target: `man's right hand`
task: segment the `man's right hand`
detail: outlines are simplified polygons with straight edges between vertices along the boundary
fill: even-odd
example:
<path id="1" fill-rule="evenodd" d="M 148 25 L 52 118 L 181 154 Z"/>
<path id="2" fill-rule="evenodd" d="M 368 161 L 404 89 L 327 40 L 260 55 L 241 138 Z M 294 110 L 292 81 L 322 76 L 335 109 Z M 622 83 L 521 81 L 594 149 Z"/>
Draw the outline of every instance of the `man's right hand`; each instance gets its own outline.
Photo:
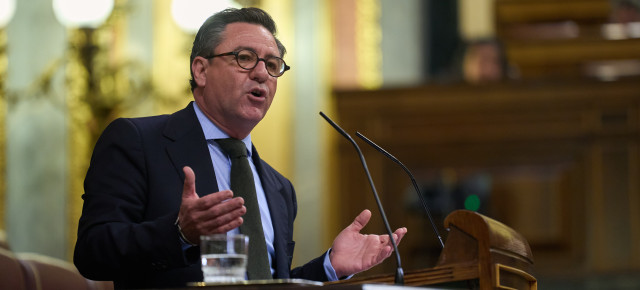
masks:
<path id="1" fill-rule="evenodd" d="M 240 226 L 243 222 L 242 216 L 246 213 L 246 209 L 244 205 L 244 200 L 240 197 L 233 197 L 232 191 L 226 190 L 214 193 L 201 197 L 196 193 L 195 179 L 195 175 L 191 167 L 185 166 L 183 170 L 185 177 L 182 196 L 182 201 L 178 215 L 180 227 L 184 236 L 192 243 L 198 243 L 201 235 L 221 233 L 225 233 Z"/>

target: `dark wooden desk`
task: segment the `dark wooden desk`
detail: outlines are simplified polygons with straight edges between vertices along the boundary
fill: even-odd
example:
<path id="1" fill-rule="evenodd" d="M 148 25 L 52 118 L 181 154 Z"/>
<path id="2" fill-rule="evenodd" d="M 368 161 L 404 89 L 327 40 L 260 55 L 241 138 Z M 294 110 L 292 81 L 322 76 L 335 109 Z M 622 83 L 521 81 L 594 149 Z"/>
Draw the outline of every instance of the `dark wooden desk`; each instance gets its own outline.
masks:
<path id="1" fill-rule="evenodd" d="M 445 221 L 445 225 L 450 231 L 440 258 L 436 267 L 406 272 L 404 279 L 404 286 L 394 286 L 394 275 L 382 275 L 323 283 L 311 282 L 307 283 L 302 280 L 289 280 L 293 283 L 276 284 L 272 281 L 267 281 L 263 284 L 252 284 L 260 282 L 249 282 L 245 285 L 226 285 L 208 286 L 204 284 L 179 289 L 200 289 L 223 290 L 237 289 L 248 290 L 293 289 L 350 290 L 378 290 L 387 289 L 391 290 L 410 289 L 478 289 L 484 290 L 495 289 L 537 289 L 537 281 L 533 274 L 533 257 L 528 243 L 519 233 L 499 222 L 475 212 L 459 210 L 450 214 Z"/>
<path id="2" fill-rule="evenodd" d="M 173 288 L 176 290 L 197 290 L 201 289 L 206 290 L 276 290 L 280 289 L 301 290 L 315 290 L 313 289 L 322 290 L 401 290 L 422 289 L 426 290 L 431 289 L 468 289 L 466 288 L 450 288 L 427 287 L 405 286 L 399 286 L 388 284 L 334 284 L 319 286 L 292 284 L 266 284 L 262 285 L 239 285 L 231 286 L 233 285 L 225 286 L 193 286 L 181 288 Z"/>

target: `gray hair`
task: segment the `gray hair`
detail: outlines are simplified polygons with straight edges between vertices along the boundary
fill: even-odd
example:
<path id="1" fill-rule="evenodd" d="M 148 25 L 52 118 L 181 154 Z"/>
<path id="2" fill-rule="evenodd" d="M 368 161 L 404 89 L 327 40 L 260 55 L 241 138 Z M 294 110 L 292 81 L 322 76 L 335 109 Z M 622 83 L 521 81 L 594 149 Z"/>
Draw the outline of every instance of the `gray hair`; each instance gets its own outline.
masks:
<path id="1" fill-rule="evenodd" d="M 238 9 L 234 8 L 228 8 L 209 17 L 203 24 L 198 31 L 194 40 L 190 58 L 190 68 L 191 76 L 190 83 L 192 92 L 198 85 L 194 80 L 193 72 L 191 69 L 191 65 L 197 56 L 208 57 L 213 51 L 223 40 L 223 34 L 228 24 L 240 22 L 255 24 L 263 26 L 273 35 L 280 53 L 280 57 L 283 57 L 286 52 L 284 45 L 280 42 L 276 36 L 277 31 L 275 23 L 269 14 L 262 9 L 250 7 Z"/>

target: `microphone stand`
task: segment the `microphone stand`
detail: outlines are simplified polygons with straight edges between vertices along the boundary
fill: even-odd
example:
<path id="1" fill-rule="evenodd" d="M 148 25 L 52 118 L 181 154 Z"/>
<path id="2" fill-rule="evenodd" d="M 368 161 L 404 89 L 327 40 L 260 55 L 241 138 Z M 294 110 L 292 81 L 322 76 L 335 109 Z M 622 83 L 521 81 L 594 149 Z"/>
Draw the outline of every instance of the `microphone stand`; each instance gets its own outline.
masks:
<path id="1" fill-rule="evenodd" d="M 395 157 L 389 153 L 381 147 L 366 137 L 359 132 L 356 132 L 356 135 L 362 139 L 367 143 L 373 147 L 378 151 L 390 159 L 397 164 L 401 166 L 404 171 L 408 174 L 411 180 L 415 190 L 419 198 L 433 228 L 433 230 L 438 239 L 441 246 L 444 250 L 444 243 L 442 238 L 439 233 L 430 213 L 430 211 L 424 198 L 420 191 L 415 179 L 413 175 L 404 164 Z"/>
<path id="2" fill-rule="evenodd" d="M 352 139 L 350 135 L 335 123 L 328 117 L 322 112 L 319 114 L 333 127 L 342 135 L 351 142 L 351 143 L 355 148 L 359 156 L 365 172 L 367 176 L 376 202 L 383 221 L 387 232 L 394 250 L 397 264 L 397 267 L 395 275 L 395 281 L 394 281 L 396 285 L 404 285 L 404 274 L 402 269 L 400 256 L 397 247 L 393 234 L 389 225 L 388 221 L 381 203 L 365 160 L 364 156 L 356 142 Z"/>

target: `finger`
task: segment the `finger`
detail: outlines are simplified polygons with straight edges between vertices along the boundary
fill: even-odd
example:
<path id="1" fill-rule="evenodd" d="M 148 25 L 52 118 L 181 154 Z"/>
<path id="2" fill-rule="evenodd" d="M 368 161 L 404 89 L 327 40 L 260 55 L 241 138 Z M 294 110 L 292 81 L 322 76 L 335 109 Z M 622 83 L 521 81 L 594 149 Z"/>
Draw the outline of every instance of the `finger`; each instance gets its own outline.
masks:
<path id="1" fill-rule="evenodd" d="M 201 219 L 204 222 L 213 221 L 219 224 L 225 223 L 235 218 L 243 216 L 246 212 L 246 207 L 241 203 L 234 200 L 233 201 L 222 203 L 208 209 L 202 212 Z"/>
<path id="2" fill-rule="evenodd" d="M 381 244 L 387 245 L 393 247 L 391 240 L 388 234 L 386 235 L 382 235 L 380 238 Z M 399 241 L 398 240 L 398 235 L 395 233 L 393 233 L 393 240 L 396 244 L 397 245 Z"/>
<path id="3" fill-rule="evenodd" d="M 192 169 L 188 166 L 184 166 L 183 171 L 185 176 L 184 180 L 182 196 L 183 199 L 197 199 L 198 197 L 195 186 L 195 174 Z"/>
<path id="4" fill-rule="evenodd" d="M 234 198 L 234 199 L 209 207 L 198 205 L 197 207 L 199 212 L 196 218 L 197 222 L 203 224 L 202 229 L 217 227 L 222 224 L 226 223 L 236 218 L 241 217 L 246 213 L 246 208 L 243 204 L 241 198 Z"/>
<path id="5" fill-rule="evenodd" d="M 387 234 L 383 234 L 385 235 L 380 235 L 379 238 L 381 244 L 388 244 L 390 242 L 389 235 Z M 395 234 L 394 236 L 394 241 L 395 239 Z"/>
<path id="6" fill-rule="evenodd" d="M 228 206 L 234 202 L 223 203 L 213 207 L 201 209 L 197 209 L 188 216 L 188 220 L 192 226 L 201 234 L 207 234 L 220 232 L 224 231 L 224 232 L 237 227 L 242 224 L 242 217 L 246 212 L 246 208 L 241 203 L 237 203 L 237 206 Z M 196 200 L 196 202 L 200 203 L 201 199 Z M 199 204 L 196 208 L 202 208 Z"/>
<path id="7" fill-rule="evenodd" d="M 232 229 L 239 227 L 243 222 L 242 216 L 246 213 L 246 207 L 242 206 L 241 207 L 234 209 L 223 214 L 213 213 L 209 212 L 205 213 L 210 215 L 201 222 L 202 230 L 208 233 L 213 233 L 226 232 Z M 213 212 L 214 208 L 210 211 Z"/>
<path id="8" fill-rule="evenodd" d="M 236 219 L 224 224 L 199 224 L 195 227 L 194 231 L 197 233 L 196 238 L 202 235 L 217 234 L 223 234 L 228 232 L 239 227 L 243 222 L 242 216 Z"/>
<path id="9" fill-rule="evenodd" d="M 407 232 L 407 228 L 403 228 L 405 227 L 401 228 L 400 228 L 395 231 L 394 236 L 395 240 L 397 246 L 398 245 L 404 236 Z M 397 238 L 395 238 L 396 234 L 397 236 Z"/>
<path id="10" fill-rule="evenodd" d="M 226 233 L 241 226 L 243 223 L 243 218 L 241 217 L 238 218 L 218 228 L 218 232 L 215 233 Z"/>
<path id="11" fill-rule="evenodd" d="M 377 258 L 376 264 L 378 264 L 382 262 L 382 261 L 392 255 L 393 249 L 391 246 L 386 246 L 381 249 Z"/>
<path id="12" fill-rule="evenodd" d="M 366 226 L 370 219 L 372 214 L 371 213 L 368 209 L 365 209 L 359 214 L 349 226 L 352 230 L 359 232 L 361 230 Z"/>
<path id="13" fill-rule="evenodd" d="M 203 230 L 206 234 L 210 234 L 225 233 L 241 226 L 244 221 L 241 215 L 234 215 L 235 217 L 229 220 L 230 216 L 220 217 L 220 218 L 203 224 Z"/>
<path id="14" fill-rule="evenodd" d="M 233 198 L 233 192 L 229 190 L 222 191 L 206 195 L 200 198 L 201 202 L 200 206 L 204 208 L 209 208 L 223 203 L 232 202 L 227 206 L 238 206 L 244 204 L 244 200 L 241 197 Z"/>

